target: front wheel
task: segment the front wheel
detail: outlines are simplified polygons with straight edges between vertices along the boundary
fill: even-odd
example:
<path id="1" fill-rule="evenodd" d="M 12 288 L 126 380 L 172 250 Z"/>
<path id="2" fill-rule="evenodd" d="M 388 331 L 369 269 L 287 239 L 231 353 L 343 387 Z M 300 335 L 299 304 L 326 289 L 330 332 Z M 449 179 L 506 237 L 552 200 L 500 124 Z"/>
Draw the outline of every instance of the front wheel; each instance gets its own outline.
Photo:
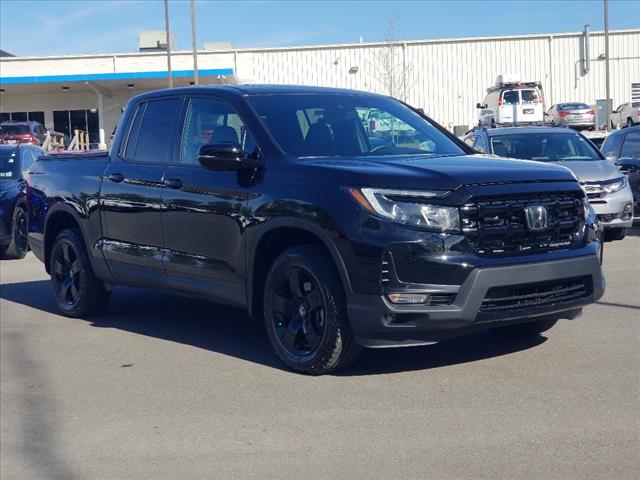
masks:
<path id="1" fill-rule="evenodd" d="M 50 259 L 50 270 L 54 293 L 59 308 L 67 316 L 78 318 L 88 317 L 101 314 L 107 306 L 111 293 L 106 289 L 104 284 L 96 278 L 93 271 L 80 234 L 76 229 L 67 229 L 59 233 L 52 248 Z"/>
<path id="2" fill-rule="evenodd" d="M 279 255 L 273 263 L 265 283 L 264 302 L 264 319 L 269 338 L 277 354 L 288 367 L 301 372 L 311 374 L 321 374 L 346 367 L 355 361 L 361 349 L 356 342 L 347 318 L 345 295 L 343 287 L 331 257 L 320 248 L 312 245 L 307 245 L 289 248 Z"/>
<path id="3" fill-rule="evenodd" d="M 633 120 L 630 118 L 628 118 L 626 123 L 627 125 L 627 127 L 629 127 L 633 126 Z"/>
<path id="4" fill-rule="evenodd" d="M 552 328 L 556 324 L 558 320 L 541 320 L 530 322 L 493 328 L 490 330 L 497 335 L 509 337 L 522 337 L 538 335 Z"/>
<path id="5" fill-rule="evenodd" d="M 27 218 L 26 211 L 19 205 L 15 210 L 13 219 L 12 228 L 11 241 L 2 254 L 2 259 L 21 259 L 25 257 L 29 249 L 27 237 Z"/>

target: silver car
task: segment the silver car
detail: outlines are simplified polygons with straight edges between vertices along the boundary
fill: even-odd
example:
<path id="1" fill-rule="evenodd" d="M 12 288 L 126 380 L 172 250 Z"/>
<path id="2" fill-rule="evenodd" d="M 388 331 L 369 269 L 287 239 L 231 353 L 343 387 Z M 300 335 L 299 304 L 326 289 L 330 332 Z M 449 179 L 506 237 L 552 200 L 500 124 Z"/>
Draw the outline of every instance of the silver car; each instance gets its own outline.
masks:
<path id="1" fill-rule="evenodd" d="M 584 103 L 575 102 L 571 103 L 562 103 L 553 105 L 545 114 L 545 122 L 554 125 L 562 125 L 577 129 L 586 129 L 593 130 L 595 127 L 595 113 L 592 107 Z"/>
<path id="2" fill-rule="evenodd" d="M 581 134 L 568 128 L 556 127 L 515 127 L 489 128 L 477 127 L 465 137 L 465 142 L 481 152 L 494 155 L 518 159 L 551 162 L 567 167 L 574 173 L 586 194 L 593 209 L 604 226 L 605 240 L 620 240 L 625 237 L 627 228 L 631 227 L 633 222 L 633 196 L 627 176 L 620 172 L 613 162 L 605 159 L 599 150 Z"/>

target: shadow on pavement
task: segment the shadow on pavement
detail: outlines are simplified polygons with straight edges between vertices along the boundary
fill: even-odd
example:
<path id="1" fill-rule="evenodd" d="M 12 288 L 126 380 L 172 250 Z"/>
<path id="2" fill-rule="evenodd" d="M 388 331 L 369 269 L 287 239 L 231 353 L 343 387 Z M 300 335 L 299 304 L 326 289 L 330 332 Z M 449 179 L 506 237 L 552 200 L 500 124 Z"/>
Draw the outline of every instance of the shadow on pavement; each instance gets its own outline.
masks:
<path id="1" fill-rule="evenodd" d="M 119 287 L 114 291 L 107 311 L 100 317 L 88 320 L 93 326 L 101 328 L 113 328 L 185 344 L 235 357 L 255 363 L 284 370 L 286 369 L 274 353 L 264 330 L 252 322 L 244 310 L 202 300 L 133 288 Z M 529 349 L 545 342 L 546 338 L 542 336 L 516 340 L 500 338 L 488 332 L 481 332 L 427 346 L 396 349 L 364 350 L 360 358 L 354 366 L 337 374 L 341 376 L 368 375 L 435 368 L 485 359 Z M 36 281 L 1 285 L 0 298 L 53 314 L 59 314 L 49 281 Z"/>

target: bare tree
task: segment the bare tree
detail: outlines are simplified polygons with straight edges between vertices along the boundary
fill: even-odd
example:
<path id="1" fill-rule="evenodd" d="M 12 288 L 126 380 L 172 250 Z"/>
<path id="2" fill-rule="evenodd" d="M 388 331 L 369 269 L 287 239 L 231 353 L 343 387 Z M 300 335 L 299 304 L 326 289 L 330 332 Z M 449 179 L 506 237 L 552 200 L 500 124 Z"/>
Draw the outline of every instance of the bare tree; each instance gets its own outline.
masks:
<path id="1" fill-rule="evenodd" d="M 398 40 L 397 33 L 397 14 L 389 19 L 384 39 L 384 44 L 375 55 L 373 64 L 377 79 L 382 86 L 385 93 L 392 97 L 401 99 L 406 101 L 408 96 L 409 90 L 414 85 L 413 65 L 406 61 L 405 45 Z"/>

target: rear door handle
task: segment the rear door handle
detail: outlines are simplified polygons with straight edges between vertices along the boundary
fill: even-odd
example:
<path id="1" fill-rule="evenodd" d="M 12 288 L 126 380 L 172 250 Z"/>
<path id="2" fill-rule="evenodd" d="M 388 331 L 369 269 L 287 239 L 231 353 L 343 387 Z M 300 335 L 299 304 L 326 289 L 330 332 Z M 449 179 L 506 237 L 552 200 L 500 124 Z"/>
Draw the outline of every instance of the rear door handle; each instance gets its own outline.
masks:
<path id="1" fill-rule="evenodd" d="M 119 173 L 114 173 L 109 175 L 109 180 L 113 182 L 118 183 L 122 182 L 125 178 L 125 177 L 123 174 Z"/>
<path id="2" fill-rule="evenodd" d="M 174 189 L 178 189 L 182 188 L 183 184 L 184 183 L 180 180 L 182 179 L 174 178 L 168 178 L 163 181 L 164 185 L 170 188 Z"/>

